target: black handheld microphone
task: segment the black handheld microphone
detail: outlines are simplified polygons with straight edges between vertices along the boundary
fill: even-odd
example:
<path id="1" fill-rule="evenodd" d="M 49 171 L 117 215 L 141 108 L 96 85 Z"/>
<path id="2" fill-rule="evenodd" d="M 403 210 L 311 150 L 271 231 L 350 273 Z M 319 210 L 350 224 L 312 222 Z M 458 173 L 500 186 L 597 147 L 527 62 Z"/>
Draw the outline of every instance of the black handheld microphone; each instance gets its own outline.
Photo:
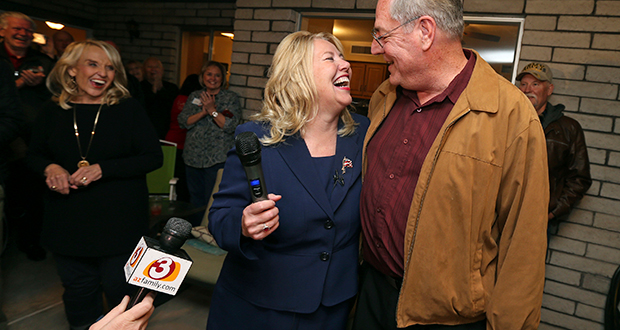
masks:
<path id="1" fill-rule="evenodd" d="M 127 310 L 142 301 L 145 296 L 151 292 L 162 292 L 174 295 L 180 286 L 192 263 L 186 252 L 180 248 L 191 235 L 192 226 L 188 221 L 173 217 L 168 220 L 162 231 L 159 241 L 149 237 L 142 237 L 130 259 L 125 266 L 125 273 L 128 283 L 140 286 L 139 290 L 131 299 L 126 309 Z"/>
<path id="2" fill-rule="evenodd" d="M 245 170 L 253 202 L 264 200 L 268 200 L 261 163 L 261 145 L 256 134 L 253 132 L 243 132 L 236 136 L 235 140 L 236 152 Z"/>

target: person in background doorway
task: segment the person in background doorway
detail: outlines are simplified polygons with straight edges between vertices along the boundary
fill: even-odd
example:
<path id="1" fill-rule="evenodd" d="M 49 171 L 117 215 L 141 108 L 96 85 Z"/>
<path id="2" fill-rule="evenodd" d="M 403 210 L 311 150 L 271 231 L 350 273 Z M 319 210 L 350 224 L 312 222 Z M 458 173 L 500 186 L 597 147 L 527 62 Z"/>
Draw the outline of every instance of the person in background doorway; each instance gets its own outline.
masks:
<path id="1" fill-rule="evenodd" d="M 140 61 L 134 60 L 130 60 L 132 61 L 128 61 L 125 67 L 128 74 L 129 75 L 134 76 L 138 81 L 142 82 L 144 78 L 144 70 L 143 65 Z"/>
<path id="2" fill-rule="evenodd" d="M 70 43 L 74 42 L 74 38 L 69 32 L 62 30 L 58 30 L 60 31 L 55 32 L 52 37 L 55 51 L 56 51 L 56 58 L 60 58 L 61 57 L 68 46 Z"/>
<path id="3" fill-rule="evenodd" d="M 159 139 L 164 139 L 170 127 L 170 113 L 174 100 L 178 94 L 178 87 L 174 84 L 163 80 L 163 65 L 160 60 L 154 57 L 149 57 L 144 63 L 145 78 L 141 83 L 147 114 L 156 130 Z"/>
<path id="4" fill-rule="evenodd" d="M 177 149 L 175 165 L 175 177 L 179 179 L 177 183 L 177 199 L 183 201 L 190 201 L 190 196 L 187 184 L 185 165 L 183 159 L 183 153 L 187 130 L 180 127 L 178 121 L 178 116 L 182 111 L 188 98 L 189 94 L 202 88 L 197 74 L 189 74 L 186 78 L 174 102 L 173 107 L 171 110 L 170 128 L 164 140 L 173 142 L 177 144 Z"/>
<path id="5" fill-rule="evenodd" d="M 577 121 L 562 114 L 565 108 L 563 104 L 553 105 L 547 101 L 554 91 L 552 70 L 545 64 L 533 62 L 525 66 L 517 78 L 520 83 L 519 87 L 531 101 L 539 116 L 546 136 L 547 152 L 547 158 L 549 170 L 550 199 L 549 203 L 548 218 L 550 220 L 549 231 L 554 231 L 557 227 L 558 222 L 566 218 L 575 204 L 583 197 L 592 183 L 588 153 L 582 128 Z"/>
<path id="6" fill-rule="evenodd" d="M 364 182 L 360 201 L 363 236 L 363 268 L 353 330 L 399 329 L 476 330 L 536 329 L 540 321 L 545 269 L 548 183 L 544 133 L 530 101 L 513 85 L 501 76 L 475 51 L 462 48 L 463 24 L 463 0 L 378 0 L 371 51 L 389 63 L 390 78 L 378 87 L 371 99 L 368 112 L 371 123 L 364 145 Z"/>
<path id="7" fill-rule="evenodd" d="M 221 62 L 209 61 L 203 65 L 199 78 L 200 84 L 205 88 L 192 92 L 189 96 L 182 111 L 178 116 L 178 121 L 180 128 L 187 129 L 183 158 L 186 166 L 186 174 L 191 203 L 195 206 L 203 206 L 207 205 L 215 183 L 218 169 L 223 168 L 227 151 L 234 146 L 234 133 L 236 128 L 241 122 L 242 113 L 239 98 L 237 94 L 226 89 L 226 72 Z M 191 221 L 194 225 L 198 225 L 201 219 L 192 219 Z"/>

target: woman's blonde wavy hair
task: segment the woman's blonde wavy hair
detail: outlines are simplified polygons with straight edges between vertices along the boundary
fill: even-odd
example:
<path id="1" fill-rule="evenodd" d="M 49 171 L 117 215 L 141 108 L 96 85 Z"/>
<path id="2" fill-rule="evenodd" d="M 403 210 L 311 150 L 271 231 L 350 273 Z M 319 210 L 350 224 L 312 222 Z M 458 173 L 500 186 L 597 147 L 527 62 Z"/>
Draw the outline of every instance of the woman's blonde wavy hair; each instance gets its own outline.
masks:
<path id="1" fill-rule="evenodd" d="M 113 82 L 106 92 L 103 98 L 103 102 L 109 106 L 119 103 L 121 100 L 130 96 L 128 89 L 125 87 L 127 82 L 126 74 L 118 51 L 112 46 L 106 42 L 91 39 L 83 41 L 74 42 L 69 45 L 48 76 L 46 83 L 47 86 L 54 96 L 53 100 L 59 104 L 63 109 L 71 109 L 69 103 L 79 95 L 79 91 L 73 77 L 70 76 L 69 70 L 76 67 L 82 54 L 87 47 L 97 47 L 103 50 L 107 55 L 115 70 L 115 77 Z"/>
<path id="2" fill-rule="evenodd" d="M 312 33 L 305 31 L 299 31 L 289 35 L 282 40 L 275 52 L 269 72 L 269 78 L 265 88 L 263 106 L 261 112 L 253 117 L 254 120 L 271 124 L 270 136 L 261 137 L 261 142 L 265 145 L 273 145 L 284 141 L 286 137 L 291 136 L 299 132 L 303 138 L 305 125 L 317 116 L 318 110 L 318 94 L 313 73 L 314 40 L 321 39 L 330 42 L 342 53 L 343 47 L 340 41 L 330 33 Z M 344 125 L 338 132 L 338 136 L 345 136 L 354 133 L 356 125 L 348 109 L 344 109 L 339 116 Z"/>

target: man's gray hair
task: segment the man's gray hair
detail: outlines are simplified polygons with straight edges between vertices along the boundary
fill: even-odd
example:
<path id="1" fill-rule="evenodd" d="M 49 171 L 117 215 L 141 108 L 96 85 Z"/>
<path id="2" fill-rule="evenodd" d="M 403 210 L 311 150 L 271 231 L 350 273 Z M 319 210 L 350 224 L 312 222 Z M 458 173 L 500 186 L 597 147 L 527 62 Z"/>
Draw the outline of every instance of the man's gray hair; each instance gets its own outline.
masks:
<path id="1" fill-rule="evenodd" d="M 36 23 L 28 16 L 22 13 L 18 12 L 12 12 L 8 11 L 1 14 L 0 15 L 0 28 L 5 29 L 7 28 L 8 24 L 8 18 L 11 17 L 19 19 L 23 19 L 29 22 L 32 30 L 36 30 Z"/>
<path id="2" fill-rule="evenodd" d="M 434 18 L 439 29 L 447 33 L 451 37 L 460 40 L 462 37 L 464 28 L 463 13 L 463 0 L 393 0 L 391 4 L 390 13 L 393 18 L 402 24 L 407 21 L 418 16 L 426 15 Z M 411 27 L 405 24 L 404 29 L 410 31 Z"/>

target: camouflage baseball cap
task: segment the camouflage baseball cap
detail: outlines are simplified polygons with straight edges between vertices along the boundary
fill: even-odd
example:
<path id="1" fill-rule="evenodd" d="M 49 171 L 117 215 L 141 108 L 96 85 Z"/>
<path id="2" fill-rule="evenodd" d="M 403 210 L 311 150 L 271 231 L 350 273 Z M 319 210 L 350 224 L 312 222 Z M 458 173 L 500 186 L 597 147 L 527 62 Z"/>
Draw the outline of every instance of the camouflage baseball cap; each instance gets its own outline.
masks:
<path id="1" fill-rule="evenodd" d="M 550 83 L 552 83 L 553 76 L 550 68 L 545 64 L 533 62 L 524 67 L 517 77 L 516 80 L 520 81 L 525 74 L 531 74 L 537 79 L 541 81 L 547 81 Z"/>

